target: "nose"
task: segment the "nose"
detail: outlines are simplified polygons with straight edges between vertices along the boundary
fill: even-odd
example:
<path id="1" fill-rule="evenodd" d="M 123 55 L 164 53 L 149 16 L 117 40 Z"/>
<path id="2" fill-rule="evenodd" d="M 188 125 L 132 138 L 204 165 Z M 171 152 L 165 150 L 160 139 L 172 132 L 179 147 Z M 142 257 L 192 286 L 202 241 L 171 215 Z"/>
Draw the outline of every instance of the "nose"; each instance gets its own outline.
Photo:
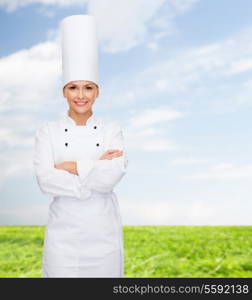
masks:
<path id="1" fill-rule="evenodd" d="M 78 94 L 78 98 L 80 99 L 84 98 L 84 92 L 81 87 L 80 89 L 79 87 Z"/>

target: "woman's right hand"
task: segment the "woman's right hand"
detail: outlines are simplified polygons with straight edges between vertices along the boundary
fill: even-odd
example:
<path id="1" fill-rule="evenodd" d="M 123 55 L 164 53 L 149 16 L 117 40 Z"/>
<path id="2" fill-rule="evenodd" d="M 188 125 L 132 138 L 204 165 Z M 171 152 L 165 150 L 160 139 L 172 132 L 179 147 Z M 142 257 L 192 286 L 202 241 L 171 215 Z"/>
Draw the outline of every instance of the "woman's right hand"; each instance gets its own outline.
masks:
<path id="1" fill-rule="evenodd" d="M 114 158 L 122 156 L 123 152 L 124 151 L 113 149 L 109 150 L 108 150 L 98 159 L 102 160 L 106 159 L 110 160 Z"/>

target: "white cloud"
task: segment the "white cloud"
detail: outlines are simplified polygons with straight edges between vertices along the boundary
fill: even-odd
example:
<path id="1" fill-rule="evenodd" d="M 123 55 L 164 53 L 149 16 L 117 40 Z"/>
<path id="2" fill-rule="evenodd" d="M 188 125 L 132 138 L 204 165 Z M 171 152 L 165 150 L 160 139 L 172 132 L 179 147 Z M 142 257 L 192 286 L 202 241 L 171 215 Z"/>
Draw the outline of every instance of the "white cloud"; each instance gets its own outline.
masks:
<path id="1" fill-rule="evenodd" d="M 249 38 L 252 34 L 252 27 L 248 27 L 235 35 L 223 41 L 205 45 L 178 50 L 172 53 L 167 56 L 163 55 L 158 62 L 150 63 L 140 71 L 133 73 L 126 78 L 116 78 L 112 85 L 120 87 L 122 82 L 129 87 L 131 87 L 129 92 L 126 88 L 122 90 L 117 90 L 111 87 L 111 95 L 115 94 L 117 99 L 111 100 L 120 105 L 125 105 L 130 106 L 140 99 L 149 103 L 153 99 L 159 99 L 159 101 L 187 106 L 197 102 L 197 106 L 206 105 L 212 110 L 223 111 L 242 105 L 252 104 L 251 97 L 252 88 L 248 73 L 252 68 L 252 40 Z M 246 75 L 241 81 L 234 76 Z"/>
<path id="2" fill-rule="evenodd" d="M 25 177 L 33 172 L 33 161 L 32 163 L 33 154 L 32 149 L 15 149 L 15 148 L 10 151 L 1 153 L 0 158 L 1 167 L 0 180 L 0 189 L 5 183 L 5 181 L 11 178 L 17 177 L 22 176 L 20 177 Z"/>
<path id="3" fill-rule="evenodd" d="M 56 41 L 48 41 L 43 43 L 36 45 L 29 49 L 21 50 L 0 59 L 0 78 L 1 84 L 0 88 L 1 106 L 0 111 L 11 111 L 23 109 L 31 110 L 38 108 L 45 107 L 47 102 L 53 98 L 55 94 L 55 88 L 58 83 L 60 74 L 59 48 Z"/>
<path id="4" fill-rule="evenodd" d="M 230 76 L 245 71 L 252 68 L 251 62 L 252 58 L 251 52 L 252 48 L 252 41 L 247 40 L 247 35 L 251 35 L 252 27 L 245 32 L 240 34 L 239 34 L 233 38 L 220 43 L 184 50 L 167 60 L 151 66 L 140 74 L 138 74 L 138 78 L 144 78 L 149 81 L 153 81 L 153 78 L 157 78 L 156 83 L 157 90 L 172 92 L 184 91 L 193 86 L 199 86 L 203 83 L 206 84 L 206 79 L 211 80 L 225 76 Z M 249 55 L 249 59 L 245 59 L 243 58 Z M 148 86 L 148 82 L 146 82 L 145 86 Z"/>
<path id="5" fill-rule="evenodd" d="M 231 164 L 233 163 L 221 163 L 210 166 L 206 171 L 205 171 L 197 173 L 191 173 L 193 174 L 183 176 L 182 178 L 189 179 L 204 180 L 212 180 L 210 179 L 219 180 L 234 180 L 245 179 L 252 180 L 252 165 L 240 165 L 242 166 Z"/>
<path id="6" fill-rule="evenodd" d="M 127 140 L 127 144 L 128 148 L 132 150 L 153 151 L 165 151 L 174 150 L 178 148 L 175 142 L 172 141 L 167 135 L 167 128 L 169 128 L 169 122 L 173 121 L 185 115 L 180 112 L 165 106 L 161 106 L 163 107 L 158 107 L 144 110 L 140 112 L 135 112 L 131 118 L 129 118 L 127 126 L 125 132 L 125 136 Z"/>
<path id="7" fill-rule="evenodd" d="M 176 201 L 158 201 L 139 203 L 135 201 L 124 199 L 120 196 L 120 208 L 123 224 L 124 225 L 251 225 L 251 213 L 252 207 L 251 203 L 245 203 L 243 204 L 239 201 L 206 201 L 188 201 L 188 203 L 179 203 Z M 45 225 L 48 218 L 49 206 L 50 202 L 48 196 L 44 203 L 31 204 L 27 205 L 17 206 L 13 208 L 2 208 L 0 214 L 0 225 Z"/>
<path id="8" fill-rule="evenodd" d="M 49 207 L 49 202 L 45 200 L 45 203 L 41 203 L 18 206 L 11 208 L 5 208 L 1 209 L 0 214 L 0 225 L 46 225 L 48 217 Z"/>
<path id="9" fill-rule="evenodd" d="M 171 0 L 172 5 L 173 5 L 175 10 L 180 12 L 183 13 L 187 11 L 192 8 L 192 7 L 195 3 L 199 1 L 200 0 Z"/>
<path id="10" fill-rule="evenodd" d="M 164 107 L 160 107 L 156 108 L 156 107 L 152 109 L 147 109 L 130 119 L 130 125 L 134 127 L 135 128 L 139 128 L 147 126 L 151 126 L 159 123 L 163 123 L 168 121 L 175 120 L 183 116 L 184 115 L 180 112 L 170 108 Z"/>
<path id="11" fill-rule="evenodd" d="M 186 203 L 175 201 L 158 201 L 139 203 L 136 201 L 125 201 L 125 199 L 121 199 L 120 207 L 121 207 L 123 223 L 126 225 L 251 225 L 251 219 L 252 203 L 246 203 L 242 204 L 239 200 L 235 201 L 234 200 L 224 201 L 189 201 Z"/>
<path id="12" fill-rule="evenodd" d="M 104 51 L 112 53 L 128 50 L 139 45 L 144 44 L 151 49 L 157 49 L 159 40 L 168 35 L 173 34 L 176 30 L 174 24 L 174 19 L 176 16 L 184 13 L 191 9 L 197 1 L 195 0 L 172 0 L 168 2 L 164 0 L 129 0 L 125 1 L 121 0 L 108 0 L 104 1 L 94 0 L 14 0 L 10 1 L 6 0 L 0 0 L 0 5 L 9 12 L 15 11 L 18 8 L 33 4 L 42 4 L 38 11 L 51 18 L 55 12 L 47 7 L 56 6 L 60 7 L 75 6 L 82 6 L 83 8 L 87 6 L 88 13 L 94 15 L 97 21 L 98 34 L 101 41 L 101 46 Z"/>
<path id="13" fill-rule="evenodd" d="M 172 165 L 179 166 L 183 166 L 197 164 L 202 164 L 209 163 L 210 161 L 209 159 L 205 158 L 189 157 L 181 157 L 174 159 L 171 163 Z"/>
<path id="14" fill-rule="evenodd" d="M 247 59 L 243 58 L 237 61 L 232 62 L 230 67 L 227 73 L 230 74 L 235 74 L 244 72 L 248 71 L 252 69 L 252 57 L 249 59 Z"/>
<path id="15" fill-rule="evenodd" d="M 6 149 L 4 150 L 9 150 L 17 148 L 24 149 L 28 149 L 33 143 L 32 137 L 30 136 L 34 134 L 35 130 L 43 121 L 38 119 L 36 115 L 33 115 L 27 112 L 19 111 L 21 112 L 11 114 L 1 115 L 1 121 L 0 142 L 1 148 Z"/>
<path id="16" fill-rule="evenodd" d="M 56 11 L 51 9 L 50 7 L 46 6 L 40 6 L 37 10 L 40 14 L 44 15 L 49 18 L 53 18 L 55 16 L 56 12 Z"/>
<path id="17" fill-rule="evenodd" d="M 165 151 L 174 150 L 178 148 L 178 145 L 163 133 L 162 129 L 158 128 L 145 128 L 138 130 L 134 130 L 131 126 L 127 126 L 124 131 L 125 139 L 127 142 L 126 146 L 128 150 L 145 151 Z"/>
<path id="18" fill-rule="evenodd" d="M 146 47 L 153 50 L 154 51 L 158 50 L 159 46 L 158 47 L 158 43 L 154 42 L 150 42 L 146 44 Z"/>
<path id="19" fill-rule="evenodd" d="M 143 44 L 152 49 L 156 49 L 158 46 L 158 41 L 165 36 L 171 34 L 175 31 L 173 23 L 176 16 L 189 10 L 197 1 L 182 0 L 178 1 L 173 0 L 168 2 L 164 0 L 129 0 L 125 1 L 121 0 L 109 0 L 105 1 L 93 0 L 88 2 L 88 11 L 97 18 L 98 28 L 98 33 L 101 40 L 103 50 L 107 52 L 114 53 L 122 51 L 126 51 L 136 46 Z"/>
<path id="20" fill-rule="evenodd" d="M 32 170 L 32 152 L 34 144 L 34 140 L 35 130 L 40 126 L 43 121 L 43 114 L 49 114 L 48 107 L 52 110 L 57 110 L 59 97 L 57 94 L 60 75 L 60 68 L 58 39 L 45 42 L 34 46 L 29 49 L 23 49 L 0 59 L 0 78 L 1 84 L 0 89 L 1 105 L 0 109 L 1 117 L 1 127 L 0 136 L 1 154 L 0 158 L 1 164 L 1 185 L 9 178 L 25 174 L 29 174 Z"/>
<path id="21" fill-rule="evenodd" d="M 154 138 L 147 140 L 139 147 L 146 151 L 165 151 L 174 150 L 178 148 L 176 144 L 175 143 L 164 138 Z"/>
<path id="22" fill-rule="evenodd" d="M 101 40 L 103 49 L 108 52 L 114 53 L 121 51 L 126 51 L 144 42 L 148 34 L 148 24 L 150 20 L 158 11 L 165 2 L 164 0 L 148 1 L 150 0 L 137 0 L 139 1 L 131 0 L 126 1 L 114 0 L 102 1 L 94 0 L 89 2 L 88 7 L 89 13 L 93 14 L 97 18 L 98 30 L 98 35 Z"/>
<path id="23" fill-rule="evenodd" d="M 68 6 L 79 5 L 83 6 L 88 0 L 0 0 L 0 6 L 3 6 L 8 12 L 12 12 L 21 7 L 22 7 L 33 4 L 53 5 L 61 6 L 66 7 Z"/>

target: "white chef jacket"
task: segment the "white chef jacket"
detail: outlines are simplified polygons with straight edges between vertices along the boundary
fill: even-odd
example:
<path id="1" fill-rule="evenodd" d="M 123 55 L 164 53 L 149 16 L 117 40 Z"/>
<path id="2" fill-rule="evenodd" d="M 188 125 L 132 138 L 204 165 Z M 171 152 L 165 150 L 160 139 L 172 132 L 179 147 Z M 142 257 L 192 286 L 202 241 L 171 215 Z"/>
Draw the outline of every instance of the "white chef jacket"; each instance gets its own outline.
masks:
<path id="1" fill-rule="evenodd" d="M 113 189 L 126 173 L 128 161 L 125 153 L 120 157 L 109 160 L 100 160 L 101 154 L 110 149 L 119 149 L 125 152 L 123 135 L 121 126 L 116 122 L 103 119 L 92 114 L 88 119 L 85 126 L 78 126 L 67 112 L 62 118 L 56 121 L 46 121 L 36 132 L 34 157 L 33 162 L 38 185 L 43 193 L 54 197 L 50 206 L 43 251 L 43 277 L 122 277 L 124 269 L 123 233 L 118 201 Z M 78 176 L 63 170 L 57 169 L 53 166 L 64 161 L 77 161 Z"/>

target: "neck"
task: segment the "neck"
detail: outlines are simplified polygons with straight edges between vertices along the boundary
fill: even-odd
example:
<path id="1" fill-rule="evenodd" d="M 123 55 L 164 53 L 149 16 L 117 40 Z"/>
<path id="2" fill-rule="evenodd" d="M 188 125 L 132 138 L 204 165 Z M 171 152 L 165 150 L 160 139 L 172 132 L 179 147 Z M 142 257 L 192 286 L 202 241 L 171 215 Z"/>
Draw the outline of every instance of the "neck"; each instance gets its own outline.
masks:
<path id="1" fill-rule="evenodd" d="M 76 125 L 83 126 L 83 125 L 85 126 L 87 121 L 89 117 L 93 115 L 93 114 L 92 110 L 90 110 L 82 114 L 79 114 L 74 111 L 73 111 L 69 109 L 68 112 L 68 116 L 72 118 L 75 121 Z"/>

